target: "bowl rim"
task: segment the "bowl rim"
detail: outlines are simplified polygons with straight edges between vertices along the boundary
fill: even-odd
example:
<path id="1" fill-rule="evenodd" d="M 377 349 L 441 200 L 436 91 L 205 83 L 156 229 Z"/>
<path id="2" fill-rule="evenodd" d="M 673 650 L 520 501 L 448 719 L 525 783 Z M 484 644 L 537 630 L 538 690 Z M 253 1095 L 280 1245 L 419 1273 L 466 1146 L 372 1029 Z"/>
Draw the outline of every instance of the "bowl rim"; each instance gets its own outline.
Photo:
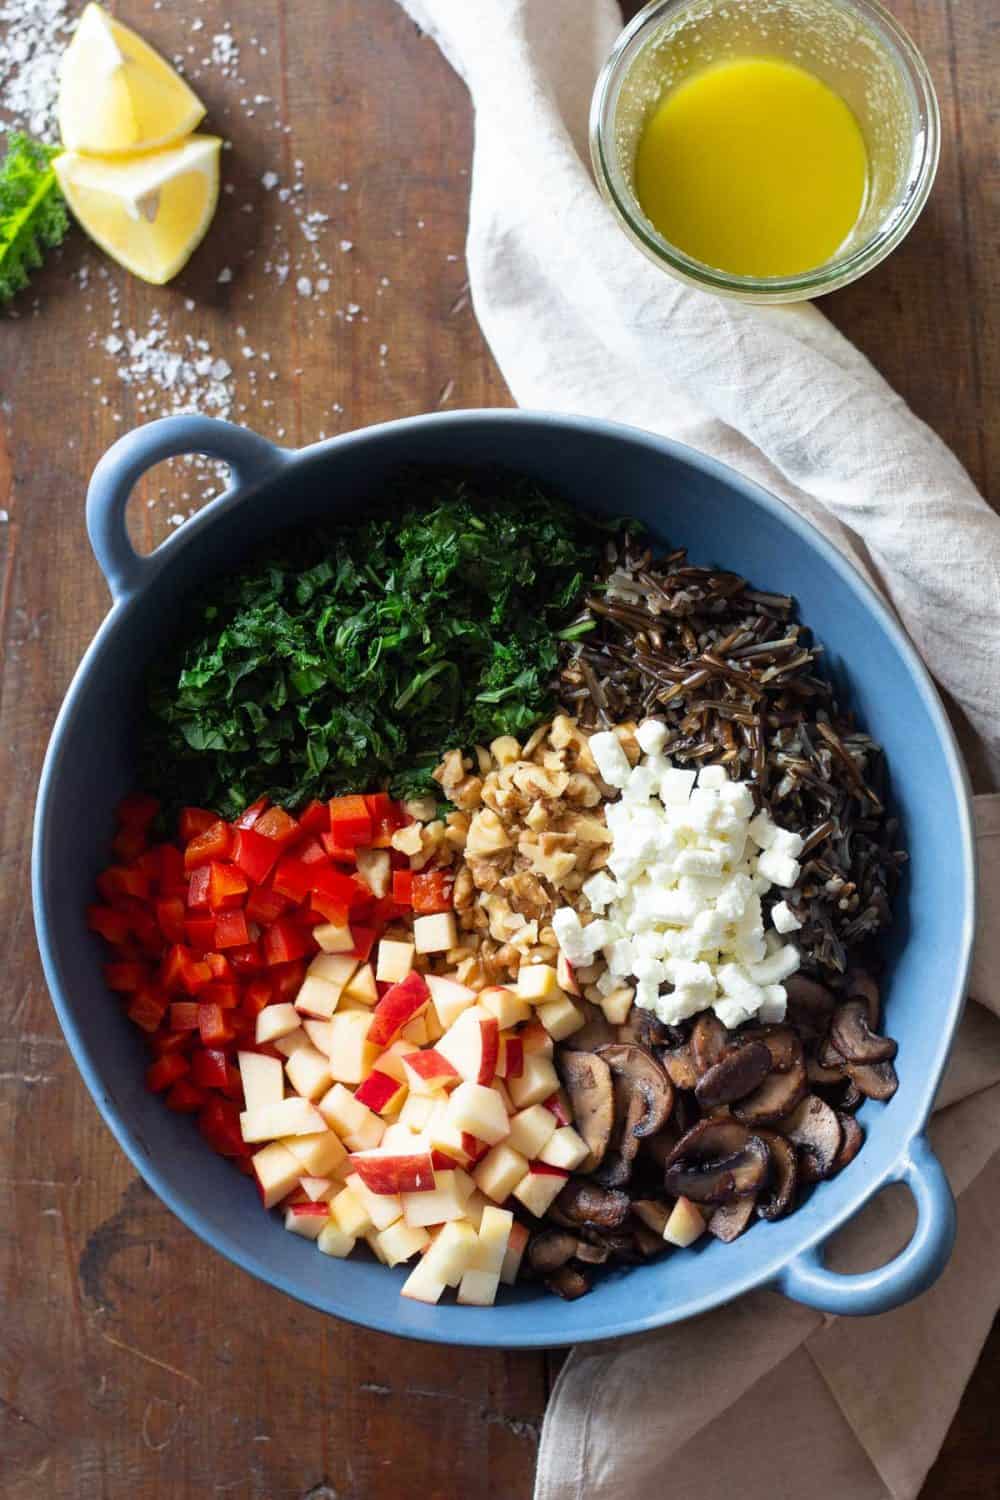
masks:
<path id="1" fill-rule="evenodd" d="M 608 420 L 521 408 L 475 408 L 405 417 L 346 432 L 294 450 L 275 449 L 285 462 L 245 485 L 229 487 L 152 554 L 164 566 L 197 541 L 204 527 L 222 519 L 249 494 L 287 475 L 299 463 L 381 442 L 386 437 L 420 429 L 524 426 L 571 437 L 587 434 L 653 451 L 737 489 L 792 530 L 858 594 L 902 658 L 936 732 L 946 762 L 959 813 L 958 839 L 962 862 L 960 960 L 941 1020 L 939 1058 L 923 1079 L 898 1150 L 882 1162 L 836 1213 L 821 1220 L 795 1252 L 781 1251 L 733 1281 L 718 1283 L 676 1313 L 658 1308 L 649 1314 L 617 1316 L 586 1334 L 553 1339 L 548 1333 L 504 1337 L 504 1318 L 499 1315 L 487 1334 L 465 1339 L 455 1322 L 409 1328 L 401 1324 L 396 1297 L 369 1315 L 340 1299 L 320 1298 L 204 1222 L 197 1202 L 174 1191 L 136 1132 L 128 1127 L 101 1081 L 99 1059 L 85 1045 L 66 997 L 68 992 L 52 938 L 45 889 L 46 847 L 50 837 L 50 793 L 61 772 L 68 736 L 91 669 L 110 637 L 143 597 L 144 584 L 115 600 L 86 650 L 68 686 L 50 737 L 36 796 L 32 845 L 31 891 L 36 936 L 51 999 L 74 1062 L 107 1126 L 144 1181 L 187 1228 L 241 1269 L 300 1302 L 348 1322 L 399 1337 L 460 1347 L 551 1348 L 639 1334 L 698 1316 L 754 1290 L 772 1287 L 782 1270 L 830 1238 L 897 1176 L 913 1143 L 925 1128 L 963 1008 L 976 928 L 977 869 L 969 777 L 941 699 L 919 655 L 887 605 L 853 563 L 785 501 L 714 457 L 649 431 Z"/>

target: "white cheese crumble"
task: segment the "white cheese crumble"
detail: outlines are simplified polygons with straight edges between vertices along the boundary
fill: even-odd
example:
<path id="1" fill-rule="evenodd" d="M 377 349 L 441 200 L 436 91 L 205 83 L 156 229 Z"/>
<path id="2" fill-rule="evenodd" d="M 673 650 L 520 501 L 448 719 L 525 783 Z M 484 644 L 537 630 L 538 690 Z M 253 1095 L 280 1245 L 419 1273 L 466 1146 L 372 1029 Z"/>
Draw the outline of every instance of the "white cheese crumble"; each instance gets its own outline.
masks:
<path id="1" fill-rule="evenodd" d="M 672 1025 L 710 1007 L 730 1030 L 755 1016 L 766 1023 L 783 1020 L 786 1004 L 784 981 L 800 967 L 799 949 L 782 938 L 802 926 L 785 900 L 774 906 L 771 929 L 766 932 L 761 899 L 774 886 L 793 888 L 800 877 L 801 837 L 776 825 L 766 812 L 755 814 L 751 786 L 730 780 L 724 766 L 707 766 L 700 773 L 671 765 L 662 754 L 666 733 L 661 722 L 647 719 L 636 732 L 643 759 L 633 768 L 614 732 L 595 733 L 588 742 L 603 781 L 622 792 L 605 810 L 612 841 L 607 867 L 589 879 L 581 891 L 596 919 L 585 927 L 572 907 L 557 909 L 551 925 L 569 963 L 589 966 L 600 953 L 615 984 L 628 977 L 636 981 L 635 1002 Z"/>

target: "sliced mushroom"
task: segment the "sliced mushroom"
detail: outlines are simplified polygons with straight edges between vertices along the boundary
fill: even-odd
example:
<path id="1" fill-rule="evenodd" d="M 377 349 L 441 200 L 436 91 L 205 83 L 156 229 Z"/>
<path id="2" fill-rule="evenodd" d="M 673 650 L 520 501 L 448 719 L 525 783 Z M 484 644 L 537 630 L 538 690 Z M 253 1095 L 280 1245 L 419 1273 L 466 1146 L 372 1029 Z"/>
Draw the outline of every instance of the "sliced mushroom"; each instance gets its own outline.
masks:
<path id="1" fill-rule="evenodd" d="M 573 1226 L 582 1225 L 595 1226 L 601 1229 L 615 1229 L 622 1224 L 628 1215 L 630 1204 L 627 1195 L 619 1191 L 606 1189 L 583 1178 L 574 1177 L 569 1180 L 556 1199 L 554 1206 L 562 1217 L 556 1222 L 564 1222 Z"/>
<path id="2" fill-rule="evenodd" d="M 864 999 L 851 999 L 838 1007 L 834 1013 L 831 1025 L 830 1039 L 837 1050 L 849 1063 L 858 1064 L 876 1063 L 891 1060 L 896 1056 L 898 1049 L 896 1042 L 891 1038 L 883 1037 L 870 1029 L 868 1018 L 868 1007 Z"/>
<path id="3" fill-rule="evenodd" d="M 659 1050 L 659 1059 L 676 1089 L 693 1090 L 698 1082 L 698 1075 L 690 1045 L 686 1043 L 675 1048 L 664 1048 Z"/>
<path id="4" fill-rule="evenodd" d="M 581 1239 L 578 1243 L 575 1257 L 581 1264 L 594 1265 L 604 1265 L 610 1258 L 612 1249 L 605 1243 L 597 1243 Z"/>
<path id="5" fill-rule="evenodd" d="M 845 1075 L 846 1060 L 839 1051 L 830 1037 L 826 1037 L 819 1045 L 816 1056 L 821 1067 L 838 1073 L 841 1078 Z"/>
<path id="6" fill-rule="evenodd" d="M 834 1110 L 816 1095 L 808 1095 L 789 1118 L 781 1123 L 781 1131 L 796 1147 L 799 1154 L 799 1179 L 803 1182 L 814 1182 L 830 1176 L 842 1143 L 841 1125 Z"/>
<path id="7" fill-rule="evenodd" d="M 683 1132 L 672 1122 L 654 1136 L 644 1138 L 640 1143 L 640 1156 L 643 1162 L 649 1162 L 656 1171 L 657 1178 L 661 1180 L 666 1161 Z M 678 1113 L 677 1105 L 675 1104 L 675 1121 Z"/>
<path id="8" fill-rule="evenodd" d="M 892 1098 L 898 1087 L 898 1077 L 891 1061 L 882 1061 L 877 1063 L 863 1064 L 848 1063 L 847 1070 L 850 1078 L 858 1091 L 866 1097 L 885 1102 Z"/>
<path id="9" fill-rule="evenodd" d="M 649 1258 L 665 1250 L 666 1246 L 662 1236 L 655 1233 L 642 1222 L 635 1225 L 634 1236 L 637 1249 L 643 1258 Z"/>
<path id="10" fill-rule="evenodd" d="M 608 1042 L 618 1041 L 623 1044 L 638 1044 L 649 1048 L 669 1044 L 671 1028 L 666 1027 L 657 1017 L 649 1012 L 633 1006 L 626 1020 L 614 1029 L 615 1035 L 609 1038 Z"/>
<path id="11" fill-rule="evenodd" d="M 578 1241 L 575 1235 L 560 1229 L 545 1229 L 532 1236 L 528 1249 L 528 1260 L 533 1269 L 544 1275 L 556 1271 L 576 1255 L 578 1248 Z"/>
<path id="12" fill-rule="evenodd" d="M 784 1119 L 796 1108 L 808 1091 L 808 1081 L 804 1060 L 800 1057 L 790 1071 L 774 1071 L 769 1074 L 762 1085 L 751 1094 L 734 1105 L 733 1112 L 739 1120 L 751 1127 L 776 1123 Z"/>
<path id="13" fill-rule="evenodd" d="M 825 1034 L 835 1005 L 834 995 L 826 986 L 802 974 L 794 974 L 785 981 L 787 1000 L 786 1018 L 807 1040 Z"/>
<path id="14" fill-rule="evenodd" d="M 636 1216 L 651 1230 L 661 1236 L 669 1218 L 671 1210 L 666 1204 L 654 1199 L 635 1199 L 631 1205 L 632 1214 Z"/>
<path id="15" fill-rule="evenodd" d="M 700 1014 L 695 1021 L 691 1032 L 690 1043 L 694 1064 L 699 1076 L 704 1073 L 719 1060 L 728 1043 L 728 1033 L 721 1021 L 710 1010 Z"/>
<path id="16" fill-rule="evenodd" d="M 756 1207 L 758 1215 L 765 1220 L 774 1220 L 781 1217 L 791 1209 L 798 1180 L 798 1161 L 795 1149 L 788 1139 L 776 1132 L 760 1130 L 760 1137 L 767 1145 L 770 1155 L 770 1168 L 767 1193 L 757 1199 Z"/>
<path id="17" fill-rule="evenodd" d="M 754 1197 L 745 1197 L 734 1200 L 715 1209 L 708 1221 L 707 1226 L 709 1232 L 724 1243 L 729 1243 L 736 1239 L 748 1226 L 753 1216 L 755 1204 Z"/>
<path id="18" fill-rule="evenodd" d="M 732 1118 L 717 1117 L 701 1121 L 681 1139 L 668 1161 L 665 1173 L 665 1191 L 676 1197 L 684 1196 L 697 1203 L 726 1203 L 734 1198 L 755 1195 L 764 1184 L 768 1165 L 768 1153 L 765 1143 Z"/>
<path id="19" fill-rule="evenodd" d="M 832 1174 L 838 1173 L 856 1157 L 865 1140 L 865 1131 L 851 1114 L 838 1112 L 838 1118 L 842 1132 L 842 1144 L 832 1168 Z"/>
<path id="20" fill-rule="evenodd" d="M 640 1137 L 636 1130 L 643 1122 L 646 1112 L 645 1100 L 639 1092 L 631 1092 L 627 1079 L 616 1075 L 614 1082 L 615 1123 L 609 1147 L 602 1161 L 591 1174 L 602 1186 L 617 1188 L 626 1186 L 630 1180 L 634 1161 L 640 1145 Z"/>
<path id="21" fill-rule="evenodd" d="M 595 1053 L 561 1051 L 557 1057 L 557 1066 L 571 1103 L 575 1128 L 584 1140 L 590 1154 L 582 1165 L 584 1170 L 593 1170 L 602 1160 L 608 1148 L 614 1123 L 614 1107 L 611 1071 L 606 1061 Z"/>
<path id="22" fill-rule="evenodd" d="M 764 1041 L 752 1041 L 743 1046 L 730 1048 L 698 1080 L 694 1092 L 702 1108 L 709 1111 L 743 1098 L 757 1089 L 767 1076 L 772 1066 L 772 1056 Z"/>
<path id="23" fill-rule="evenodd" d="M 845 1081 L 845 1085 L 839 1097 L 835 1102 L 836 1108 L 840 1111 L 852 1114 L 864 1103 L 865 1096 L 857 1086 L 853 1079 L 848 1077 Z"/>
<path id="24" fill-rule="evenodd" d="M 673 1123 L 676 1127 L 679 1138 L 698 1123 L 699 1118 L 696 1101 L 692 1093 L 682 1091 L 678 1091 L 675 1096 Z"/>
<path id="25" fill-rule="evenodd" d="M 546 1279 L 545 1284 L 547 1288 L 565 1300 L 575 1300 L 589 1292 L 591 1284 L 588 1278 L 581 1270 L 566 1264 Z"/>
<path id="26" fill-rule="evenodd" d="M 877 983 L 868 973 L 861 970 L 853 970 L 846 976 L 845 989 L 848 999 L 861 999 L 866 1007 L 869 1027 L 874 1032 L 878 1031 L 881 1013 L 880 991 Z"/>
<path id="27" fill-rule="evenodd" d="M 843 1059 L 835 1066 L 827 1065 L 816 1056 L 809 1056 L 806 1060 L 806 1070 L 809 1083 L 815 1086 L 834 1086 L 843 1082 L 845 1075 Z"/>
<path id="28" fill-rule="evenodd" d="M 632 1133 L 638 1138 L 653 1135 L 664 1126 L 672 1110 L 674 1094 L 673 1086 L 664 1069 L 649 1050 L 636 1044 L 617 1044 L 601 1048 L 597 1055 L 609 1066 L 617 1081 L 621 1080 L 632 1096 L 641 1098 L 644 1108 L 638 1122 L 632 1126 Z"/>

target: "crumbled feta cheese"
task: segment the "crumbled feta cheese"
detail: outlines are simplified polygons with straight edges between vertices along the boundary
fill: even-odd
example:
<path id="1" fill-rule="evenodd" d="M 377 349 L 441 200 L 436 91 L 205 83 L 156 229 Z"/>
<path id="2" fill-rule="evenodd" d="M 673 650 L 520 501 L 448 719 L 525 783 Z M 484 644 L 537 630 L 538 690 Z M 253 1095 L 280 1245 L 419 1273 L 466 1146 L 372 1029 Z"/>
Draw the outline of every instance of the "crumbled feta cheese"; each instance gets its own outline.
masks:
<path id="1" fill-rule="evenodd" d="M 800 956 L 798 950 L 793 945 L 788 944 L 769 954 L 761 961 L 751 966 L 750 975 L 754 982 L 762 985 L 777 984 L 796 972 L 800 965 Z"/>
<path id="2" fill-rule="evenodd" d="M 797 861 L 772 847 L 764 850 L 759 857 L 757 864 L 758 873 L 773 884 L 786 888 L 794 886 L 797 882 L 802 869 Z"/>
<path id="3" fill-rule="evenodd" d="M 710 765 L 702 768 L 698 777 L 698 789 L 710 789 L 718 792 L 729 779 L 728 774 L 724 766 L 716 765 Z"/>
<path id="4" fill-rule="evenodd" d="M 590 737 L 589 746 L 599 772 L 603 780 L 613 787 L 621 788 L 625 786 L 631 774 L 631 767 L 628 758 L 617 737 L 612 732 L 600 732 Z"/>
<path id="5" fill-rule="evenodd" d="M 663 804 L 673 806 L 681 806 L 687 803 L 696 780 L 696 773 L 685 769 L 670 767 L 663 775 L 660 783 L 659 796 Z"/>
<path id="6" fill-rule="evenodd" d="M 758 847 L 765 850 L 771 847 L 777 832 L 777 827 L 766 812 L 761 812 L 749 823 L 748 834 Z"/>
<path id="7" fill-rule="evenodd" d="M 787 856 L 796 861 L 804 848 L 804 841 L 798 833 L 776 827 L 770 848 L 774 852 Z"/>
<path id="8" fill-rule="evenodd" d="M 663 749 L 667 736 L 666 726 L 662 721 L 654 719 L 648 719 L 638 726 L 636 733 L 636 738 L 643 753 L 648 756 L 659 756 Z"/>
<path id="9" fill-rule="evenodd" d="M 618 890 L 616 882 L 604 872 L 600 871 L 584 883 L 582 887 L 582 893 L 595 913 L 602 915 L 605 907 L 616 897 Z"/>
<path id="10" fill-rule="evenodd" d="M 801 928 L 802 924 L 785 901 L 781 901 L 772 908 L 771 917 L 775 930 L 783 935 Z"/>
<path id="11" fill-rule="evenodd" d="M 780 984 L 771 984 L 764 987 L 765 998 L 760 1007 L 758 1014 L 759 1020 L 765 1024 L 774 1024 L 782 1022 L 785 1018 L 787 1006 L 787 995 L 784 986 Z"/>

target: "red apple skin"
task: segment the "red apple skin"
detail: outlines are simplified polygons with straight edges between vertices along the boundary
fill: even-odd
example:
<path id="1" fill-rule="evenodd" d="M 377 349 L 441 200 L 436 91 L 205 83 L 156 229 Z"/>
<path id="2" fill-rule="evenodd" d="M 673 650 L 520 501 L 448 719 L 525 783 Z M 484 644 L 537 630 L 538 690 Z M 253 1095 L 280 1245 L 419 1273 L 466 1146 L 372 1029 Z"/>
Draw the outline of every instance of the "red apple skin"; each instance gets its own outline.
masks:
<path id="1" fill-rule="evenodd" d="M 500 1034 L 499 1021 L 494 1017 L 480 1019 L 480 1027 L 482 1054 L 476 1082 L 484 1086 L 491 1083 L 496 1073 L 499 1054 Z"/>
<path id="2" fill-rule="evenodd" d="M 524 1059 L 523 1043 L 519 1037 L 508 1036 L 505 1040 L 503 1052 L 503 1078 L 519 1077 L 523 1075 Z"/>
<path id="3" fill-rule="evenodd" d="M 329 1217 L 329 1205 L 322 1202 L 310 1202 L 306 1203 L 288 1205 L 293 1215 L 304 1217 Z"/>
<path id="4" fill-rule="evenodd" d="M 390 987 L 376 1005 L 366 1039 L 374 1045 L 385 1047 L 391 1044 L 403 1029 L 428 1003 L 429 991 L 423 977 L 413 970 L 406 978 Z"/>
<path id="5" fill-rule="evenodd" d="M 435 1171 L 455 1170 L 466 1165 L 438 1148 L 433 1148 L 431 1152 L 432 1165 Z"/>
<path id="6" fill-rule="evenodd" d="M 482 1158 L 490 1149 L 487 1143 L 482 1141 L 473 1135 L 463 1131 L 461 1138 L 462 1149 L 472 1164 Z"/>
<path id="7" fill-rule="evenodd" d="M 557 980 L 560 987 L 567 993 L 577 997 L 581 997 L 581 991 L 572 965 L 561 952 L 557 959 Z"/>
<path id="8" fill-rule="evenodd" d="M 404 1085 L 376 1068 L 355 1090 L 354 1097 L 375 1113 L 381 1114 L 402 1091 Z"/>
<path id="9" fill-rule="evenodd" d="M 435 1182 L 431 1153 L 427 1152 L 407 1155 L 381 1155 L 377 1153 L 353 1153 L 350 1158 L 351 1165 L 371 1192 L 385 1195 L 434 1190 Z"/>
<path id="10" fill-rule="evenodd" d="M 558 1093 L 554 1094 L 542 1102 L 543 1106 L 554 1114 L 560 1126 L 570 1125 L 572 1121 Z"/>
<path id="11" fill-rule="evenodd" d="M 559 1176 L 557 1177 L 568 1178 L 571 1174 L 566 1170 L 535 1160 L 530 1163 L 529 1174 Z"/>
<path id="12" fill-rule="evenodd" d="M 444 1056 L 433 1048 L 425 1048 L 406 1055 L 404 1061 L 418 1076 L 429 1080 L 437 1078 L 460 1078 L 458 1072 Z"/>

